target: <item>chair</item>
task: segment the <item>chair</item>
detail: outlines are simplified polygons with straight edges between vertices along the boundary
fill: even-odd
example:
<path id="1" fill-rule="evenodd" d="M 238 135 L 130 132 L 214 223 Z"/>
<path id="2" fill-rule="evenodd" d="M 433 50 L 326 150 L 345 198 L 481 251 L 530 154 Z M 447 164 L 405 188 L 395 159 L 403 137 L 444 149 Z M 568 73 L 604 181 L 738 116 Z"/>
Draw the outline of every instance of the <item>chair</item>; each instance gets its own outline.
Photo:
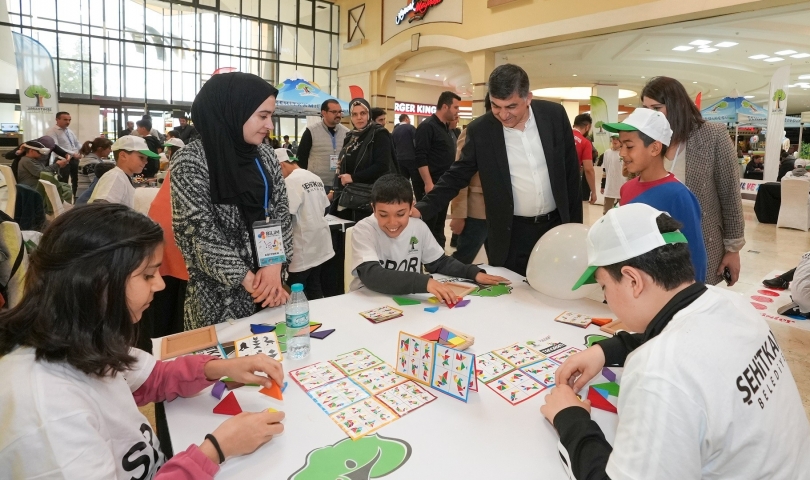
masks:
<path id="1" fill-rule="evenodd" d="M 348 293 L 353 278 L 352 273 L 352 241 L 353 227 L 348 227 L 345 231 L 344 265 L 344 293 Z"/>
<path id="2" fill-rule="evenodd" d="M 777 227 L 786 228 L 791 228 L 806 231 L 810 230 L 810 181 L 792 178 L 785 176 L 781 182 L 781 205 L 779 209 L 779 214 L 777 222 Z"/>
<path id="3" fill-rule="evenodd" d="M 64 205 L 57 188 L 54 184 L 46 180 L 40 179 L 39 181 L 43 188 L 44 188 L 46 201 L 49 205 L 52 213 L 48 214 L 49 220 L 53 219 L 64 213 L 65 210 Z"/>
<path id="4" fill-rule="evenodd" d="M 15 215 L 16 199 L 17 195 L 16 180 L 10 167 L 6 165 L 0 165 L 0 174 L 2 174 L 5 180 L 7 187 L 7 200 L 4 212 L 14 219 Z"/>

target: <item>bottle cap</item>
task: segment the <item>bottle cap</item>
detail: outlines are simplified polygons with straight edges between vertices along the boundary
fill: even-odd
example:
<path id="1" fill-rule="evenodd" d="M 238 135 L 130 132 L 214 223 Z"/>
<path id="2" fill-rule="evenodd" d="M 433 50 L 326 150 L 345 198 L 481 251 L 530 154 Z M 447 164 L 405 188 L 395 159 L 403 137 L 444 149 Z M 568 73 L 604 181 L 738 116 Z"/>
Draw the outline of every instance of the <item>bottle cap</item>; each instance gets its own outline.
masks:
<path id="1" fill-rule="evenodd" d="M 298 283 L 291 285 L 291 291 L 294 292 L 302 292 L 303 290 L 303 285 L 299 283 Z"/>

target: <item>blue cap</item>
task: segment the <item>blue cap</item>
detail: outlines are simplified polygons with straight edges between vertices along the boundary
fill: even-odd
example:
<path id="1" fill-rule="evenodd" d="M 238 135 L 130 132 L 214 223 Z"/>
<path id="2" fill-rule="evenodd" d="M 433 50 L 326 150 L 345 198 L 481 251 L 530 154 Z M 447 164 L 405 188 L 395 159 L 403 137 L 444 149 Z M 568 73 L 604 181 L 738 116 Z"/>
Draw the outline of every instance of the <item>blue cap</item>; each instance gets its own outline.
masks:
<path id="1" fill-rule="evenodd" d="M 301 283 L 298 283 L 291 285 L 291 291 L 294 292 L 302 292 L 304 288 L 302 284 Z"/>

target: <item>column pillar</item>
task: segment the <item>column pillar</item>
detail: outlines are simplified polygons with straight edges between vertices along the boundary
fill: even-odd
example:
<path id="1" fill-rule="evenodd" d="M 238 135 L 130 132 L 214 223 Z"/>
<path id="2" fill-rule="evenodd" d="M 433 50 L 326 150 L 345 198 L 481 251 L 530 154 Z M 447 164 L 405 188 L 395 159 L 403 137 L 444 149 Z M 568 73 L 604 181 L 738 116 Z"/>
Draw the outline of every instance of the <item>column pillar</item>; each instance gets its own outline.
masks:
<path id="1" fill-rule="evenodd" d="M 592 89 L 592 95 L 602 98 L 605 102 L 607 107 L 607 122 L 618 122 L 619 100 L 618 95 L 619 89 L 617 85 L 605 85 L 597 84 Z"/>
<path id="2" fill-rule="evenodd" d="M 579 114 L 580 110 L 580 106 L 579 101 L 573 100 L 574 101 L 568 100 L 564 100 L 560 102 L 564 108 L 569 119 L 569 122 L 573 125 L 575 117 Z"/>
<path id="3" fill-rule="evenodd" d="M 490 75 L 495 66 L 495 56 L 494 52 L 480 51 L 467 55 L 465 59 L 471 74 L 472 92 L 472 114 L 474 118 L 485 114 L 484 101 L 485 97 L 488 91 L 487 84 Z"/>

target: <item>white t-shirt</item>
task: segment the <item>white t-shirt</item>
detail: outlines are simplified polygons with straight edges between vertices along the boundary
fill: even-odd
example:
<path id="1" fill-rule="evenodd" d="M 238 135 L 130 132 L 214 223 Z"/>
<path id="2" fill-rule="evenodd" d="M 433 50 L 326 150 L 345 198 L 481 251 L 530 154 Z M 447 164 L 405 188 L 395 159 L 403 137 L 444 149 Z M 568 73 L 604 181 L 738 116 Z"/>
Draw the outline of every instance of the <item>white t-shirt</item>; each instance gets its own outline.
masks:
<path id="1" fill-rule="evenodd" d="M 611 149 L 604 152 L 603 161 L 603 166 L 606 178 L 604 196 L 608 198 L 620 199 L 620 188 L 628 179 L 622 175 L 622 161 L 619 152 Z"/>
<path id="2" fill-rule="evenodd" d="M 806 313 L 810 312 L 810 252 L 803 255 L 794 273 L 794 277 L 790 284 L 790 290 L 793 301 L 798 305 L 801 312 Z"/>
<path id="3" fill-rule="evenodd" d="M 148 421 L 137 408 L 132 393 L 145 382 L 156 363 L 154 357 L 135 348 L 130 352 L 139 360 L 130 373 L 101 379 L 89 376 L 67 364 L 35 361 L 35 351 L 30 348 L 18 348 L 0 359 L 0 382 L 7 387 L 0 390 L 0 472 L 11 473 L 13 478 L 40 478 L 69 479 L 88 478 L 123 479 L 136 478 L 151 479 L 166 459 L 160 451 L 158 440 Z"/>
<path id="4" fill-rule="evenodd" d="M 798 479 L 810 476 L 810 429 L 797 388 L 786 361 L 767 324 L 742 297 L 732 292 L 709 286 L 707 291 L 693 303 L 676 314 L 660 335 L 652 339 L 629 355 L 625 363 L 618 406 L 619 422 L 611 455 L 606 470 L 611 479 Z"/>
<path id="5" fill-rule="evenodd" d="M 408 224 L 397 238 L 391 238 L 380 228 L 376 219 L 373 215 L 358 222 L 352 229 L 352 259 L 351 266 L 353 279 L 349 290 L 355 291 L 363 286 L 355 268 L 362 264 L 371 261 L 379 262 L 385 269 L 422 273 L 422 264 L 435 262 L 445 253 L 433 236 L 426 224 L 420 219 L 410 218 Z"/>
<path id="6" fill-rule="evenodd" d="M 134 209 L 134 203 L 135 189 L 132 184 L 131 179 L 123 170 L 116 166 L 101 177 L 98 181 L 88 203 L 92 203 L 96 200 L 103 200 L 112 203 L 119 203 Z"/>
<path id="7" fill-rule="evenodd" d="M 329 226 L 325 218 L 325 209 L 330 205 L 321 178 L 310 171 L 299 168 L 292 171 L 285 181 L 288 196 L 290 213 L 293 217 L 293 241 L 294 249 L 292 258 L 289 268 L 289 272 L 301 272 L 322 264 L 334 256 Z"/>

